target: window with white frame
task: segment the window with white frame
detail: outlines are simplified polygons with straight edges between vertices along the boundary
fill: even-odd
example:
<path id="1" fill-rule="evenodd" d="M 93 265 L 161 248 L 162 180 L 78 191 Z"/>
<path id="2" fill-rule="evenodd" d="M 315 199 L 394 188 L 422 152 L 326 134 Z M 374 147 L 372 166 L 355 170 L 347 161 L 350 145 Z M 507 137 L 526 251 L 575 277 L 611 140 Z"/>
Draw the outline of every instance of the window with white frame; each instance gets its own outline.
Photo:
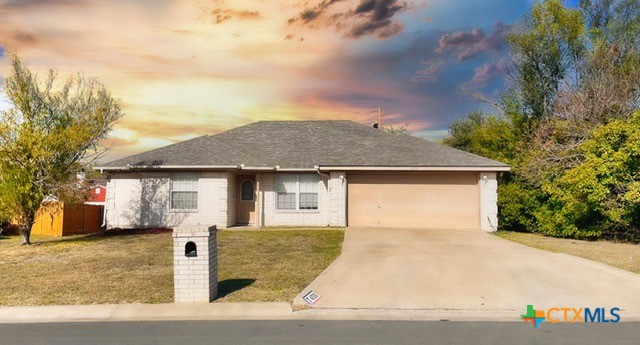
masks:
<path id="1" fill-rule="evenodd" d="M 276 206 L 278 210 L 318 210 L 318 190 L 319 176 L 316 174 L 278 174 L 276 180 L 276 187 L 277 199 Z"/>
<path id="2" fill-rule="evenodd" d="M 173 173 L 171 181 L 171 197 L 170 206 L 172 210 L 196 210 L 198 207 L 198 187 L 199 173 Z"/>

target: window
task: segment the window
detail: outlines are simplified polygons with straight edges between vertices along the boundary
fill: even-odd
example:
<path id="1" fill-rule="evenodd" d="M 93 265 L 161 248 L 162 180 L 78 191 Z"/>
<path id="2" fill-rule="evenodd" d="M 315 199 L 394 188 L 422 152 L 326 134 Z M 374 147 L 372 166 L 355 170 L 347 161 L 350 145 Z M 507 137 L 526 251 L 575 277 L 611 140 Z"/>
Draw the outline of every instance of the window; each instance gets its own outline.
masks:
<path id="1" fill-rule="evenodd" d="M 306 174 L 308 175 L 298 175 L 299 179 L 299 209 L 318 209 L 318 186 L 319 176 L 316 174 L 312 175 Z"/>
<path id="2" fill-rule="evenodd" d="M 277 209 L 284 210 L 296 210 L 296 201 L 297 185 L 298 175 L 287 174 L 285 175 L 277 175 L 277 184 L 276 188 L 277 196 Z"/>
<path id="3" fill-rule="evenodd" d="M 254 199 L 254 185 L 252 181 L 250 180 L 246 180 L 242 182 L 241 187 L 241 200 L 244 201 L 253 201 Z"/>
<path id="4" fill-rule="evenodd" d="M 319 176 L 316 174 L 281 174 L 277 176 L 276 186 L 277 200 L 277 209 L 282 210 L 318 210 L 318 188 Z"/>
<path id="5" fill-rule="evenodd" d="M 198 185 L 199 173 L 173 173 L 171 181 L 171 209 L 178 210 L 196 210 L 198 207 Z"/>

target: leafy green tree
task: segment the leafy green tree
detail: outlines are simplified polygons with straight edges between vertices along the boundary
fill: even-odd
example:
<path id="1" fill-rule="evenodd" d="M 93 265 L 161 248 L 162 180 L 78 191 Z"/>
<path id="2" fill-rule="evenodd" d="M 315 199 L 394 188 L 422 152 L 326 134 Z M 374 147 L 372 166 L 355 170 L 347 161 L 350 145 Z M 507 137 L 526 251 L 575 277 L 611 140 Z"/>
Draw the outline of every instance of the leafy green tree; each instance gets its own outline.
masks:
<path id="1" fill-rule="evenodd" d="M 538 181 L 559 176 L 567 169 L 574 168 L 584 160 L 584 155 L 580 149 L 580 144 L 590 138 L 593 129 L 614 120 L 628 119 L 640 103 L 640 95 L 637 88 L 640 83 L 640 56 L 631 50 L 622 51 L 617 45 L 607 45 L 602 42 L 592 42 L 591 51 L 586 53 L 579 68 L 580 76 L 574 88 L 566 88 L 558 93 L 558 97 L 553 114 L 539 123 L 530 139 L 531 150 L 526 160 L 524 170 L 529 180 Z"/>
<path id="2" fill-rule="evenodd" d="M 532 120 L 543 118 L 552 112 L 558 91 L 563 81 L 567 80 L 569 72 L 573 70 L 584 51 L 585 47 L 583 37 L 586 28 L 579 10 L 565 8 L 561 0 L 547 0 L 535 3 L 524 23 L 524 30 L 507 35 L 507 40 L 512 50 L 516 71 L 515 84 L 522 97 L 523 108 Z"/>
<path id="3" fill-rule="evenodd" d="M 478 111 L 468 113 L 466 118 L 461 119 L 454 121 L 450 127 L 449 134 L 441 141 L 446 145 L 493 159 L 507 163 L 511 163 L 516 158 L 517 146 L 517 140 L 514 134 L 513 128 L 509 120 L 499 116 L 493 115 L 486 115 Z"/>
<path id="4" fill-rule="evenodd" d="M 538 189 L 531 186 L 525 181 L 519 177 L 518 170 L 522 142 L 521 138 L 522 124 L 517 122 L 518 116 L 508 118 L 504 116 L 484 114 L 478 111 L 472 111 L 465 118 L 454 121 L 450 128 L 449 134 L 443 139 L 443 144 L 510 164 L 513 170 L 507 173 L 503 173 L 498 177 L 500 185 L 498 199 L 500 228 L 505 229 L 523 231 L 529 231 L 535 228 L 535 220 L 532 212 L 539 207 L 540 200 L 543 196 Z"/>
<path id="5" fill-rule="evenodd" d="M 13 107 L 1 113 L 0 134 L 0 199 L 5 213 L 19 224 L 24 244 L 30 244 L 30 234 L 37 210 L 47 197 L 65 201 L 78 198 L 83 191 L 75 175 L 104 153 L 106 148 L 100 146 L 100 140 L 106 137 L 115 121 L 122 116 L 120 105 L 97 80 L 84 78 L 78 74 L 58 83 L 57 72 L 51 69 L 43 82 L 22 63 L 18 55 L 10 54 L 11 73 L 5 80 L 5 92 Z"/>
<path id="6" fill-rule="evenodd" d="M 591 138 L 583 143 L 580 148 L 585 157 L 584 161 L 576 167 L 568 170 L 557 180 L 544 183 L 543 188 L 551 197 L 548 203 L 537 214 L 543 232 L 554 235 L 568 237 L 586 237 L 595 238 L 603 236 L 640 240 L 640 111 L 636 111 L 629 120 L 620 119 L 598 127 L 593 132 Z"/>
<path id="7" fill-rule="evenodd" d="M 496 115 L 485 115 L 475 112 L 452 124 L 446 144 L 512 164 L 512 171 L 501 175 L 498 201 L 501 228 L 529 231 L 539 231 L 549 235 L 580 238 L 615 237 L 638 240 L 638 223 L 637 175 L 640 165 L 635 156 L 636 131 L 640 104 L 640 0 L 581 0 L 579 9 L 566 8 L 560 0 L 542 0 L 534 4 L 521 29 L 507 37 L 513 53 L 512 87 L 503 94 L 500 102 L 488 102 L 501 112 Z"/>
<path id="8" fill-rule="evenodd" d="M 502 175 L 500 182 L 498 197 L 499 216 L 499 229 L 524 232 L 533 232 L 539 227 L 534 213 L 545 203 L 548 196 L 538 188 L 521 179 L 516 170 Z M 517 167 L 512 167 L 512 169 L 517 169 Z"/>
<path id="9" fill-rule="evenodd" d="M 590 34 L 594 40 L 601 41 L 609 44 L 622 45 L 625 49 L 630 48 L 637 49 L 640 44 L 640 0 L 580 0 L 579 4 L 588 26 Z"/>

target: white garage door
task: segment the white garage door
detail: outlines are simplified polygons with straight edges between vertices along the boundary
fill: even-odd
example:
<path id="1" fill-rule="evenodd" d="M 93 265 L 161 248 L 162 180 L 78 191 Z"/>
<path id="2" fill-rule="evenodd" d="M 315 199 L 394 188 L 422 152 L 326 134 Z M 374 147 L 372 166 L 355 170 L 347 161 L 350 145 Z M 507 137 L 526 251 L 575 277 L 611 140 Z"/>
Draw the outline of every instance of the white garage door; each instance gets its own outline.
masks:
<path id="1" fill-rule="evenodd" d="M 479 229 L 479 190 L 477 173 L 451 172 L 449 173 L 394 173 L 390 174 L 376 173 L 348 173 L 348 226 L 385 227 L 400 227 L 438 229 Z"/>

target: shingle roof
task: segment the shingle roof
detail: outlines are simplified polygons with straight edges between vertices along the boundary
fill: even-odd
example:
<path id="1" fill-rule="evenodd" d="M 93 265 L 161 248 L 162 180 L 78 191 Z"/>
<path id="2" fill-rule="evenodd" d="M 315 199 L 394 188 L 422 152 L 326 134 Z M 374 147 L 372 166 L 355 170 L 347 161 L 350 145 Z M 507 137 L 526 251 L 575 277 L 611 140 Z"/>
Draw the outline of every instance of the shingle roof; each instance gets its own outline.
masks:
<path id="1" fill-rule="evenodd" d="M 504 168 L 508 165 L 473 154 L 448 147 L 412 136 L 390 134 L 384 131 L 350 121 L 261 121 L 213 135 L 207 135 L 103 164 L 102 168 L 112 168 L 132 166 L 153 166 L 159 168 L 163 166 L 182 166 L 186 167 L 205 166 L 238 166 L 243 163 L 246 167 L 276 167 L 296 169 L 313 168 L 317 166 L 374 166 L 397 167 L 491 167 Z"/>

